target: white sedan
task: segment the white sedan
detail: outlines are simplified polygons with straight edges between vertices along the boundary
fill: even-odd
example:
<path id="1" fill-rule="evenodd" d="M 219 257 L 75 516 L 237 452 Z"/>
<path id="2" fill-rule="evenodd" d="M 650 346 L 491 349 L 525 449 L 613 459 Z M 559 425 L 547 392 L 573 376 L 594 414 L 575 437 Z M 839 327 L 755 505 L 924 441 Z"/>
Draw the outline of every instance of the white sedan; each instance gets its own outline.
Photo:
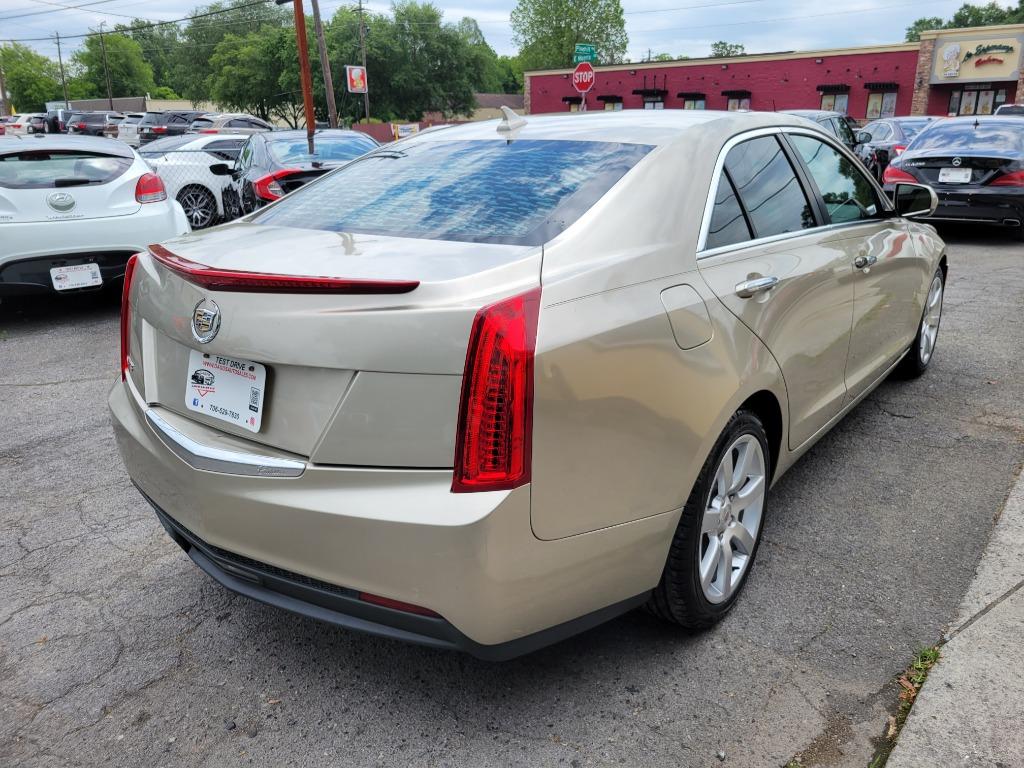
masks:
<path id="1" fill-rule="evenodd" d="M 210 170 L 210 166 L 223 163 L 232 164 L 248 136 L 240 134 L 226 134 L 204 135 L 187 134 L 159 139 L 143 146 L 139 151 L 143 158 L 163 181 L 169 196 L 181 204 L 194 230 L 208 227 L 225 219 L 223 192 L 231 183 L 231 177 L 214 175 Z"/>
<path id="2" fill-rule="evenodd" d="M 0 137 L 0 296 L 55 292 L 59 294 L 95 289 L 122 278 L 128 257 L 150 245 L 191 231 L 181 205 L 169 198 L 162 180 L 125 144 L 106 138 L 51 134 L 47 135 Z"/>

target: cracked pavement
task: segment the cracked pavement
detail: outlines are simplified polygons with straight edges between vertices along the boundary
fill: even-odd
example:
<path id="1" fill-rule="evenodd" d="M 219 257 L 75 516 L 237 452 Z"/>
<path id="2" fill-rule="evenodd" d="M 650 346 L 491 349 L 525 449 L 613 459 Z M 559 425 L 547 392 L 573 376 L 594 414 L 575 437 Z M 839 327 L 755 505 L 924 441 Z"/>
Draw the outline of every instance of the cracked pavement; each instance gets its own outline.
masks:
<path id="1" fill-rule="evenodd" d="M 523 765 L 778 766 L 802 752 L 805 765 L 866 766 L 897 697 L 891 681 L 919 647 L 936 643 L 956 610 L 1024 454 L 1024 381 L 1019 373 L 1024 336 L 1024 247 L 1002 234 L 947 232 L 951 273 L 934 367 L 918 382 L 886 382 L 801 460 L 772 492 L 763 545 L 746 591 L 727 620 L 704 635 L 683 635 L 639 611 L 531 656 L 500 664 L 355 635 L 234 596 L 208 578 L 169 540 L 124 473 L 108 422 L 105 396 L 117 375 L 118 309 L 110 298 L 47 298 L 0 307 L 0 766 L 210 766 L 263 765 L 498 766 Z"/>

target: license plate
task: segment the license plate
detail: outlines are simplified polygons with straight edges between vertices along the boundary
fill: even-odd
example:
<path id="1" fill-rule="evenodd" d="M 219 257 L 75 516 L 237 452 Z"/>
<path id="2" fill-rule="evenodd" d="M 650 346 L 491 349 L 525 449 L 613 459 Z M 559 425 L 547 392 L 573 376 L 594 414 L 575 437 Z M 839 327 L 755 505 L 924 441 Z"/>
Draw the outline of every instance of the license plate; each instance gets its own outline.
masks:
<path id="1" fill-rule="evenodd" d="M 263 365 L 249 361 L 229 358 L 214 354 L 190 350 L 186 384 L 185 404 L 188 409 L 231 423 L 253 432 L 259 432 L 261 425 L 266 377 L 266 370 Z"/>
<path id="2" fill-rule="evenodd" d="M 102 285 L 102 278 L 99 266 L 93 263 L 75 265 L 50 268 L 51 281 L 54 288 L 59 291 L 69 290 Z"/>
<path id="3" fill-rule="evenodd" d="M 963 168 L 947 167 L 940 169 L 938 180 L 941 183 L 953 183 L 962 184 L 971 182 L 972 172 L 970 168 Z"/>

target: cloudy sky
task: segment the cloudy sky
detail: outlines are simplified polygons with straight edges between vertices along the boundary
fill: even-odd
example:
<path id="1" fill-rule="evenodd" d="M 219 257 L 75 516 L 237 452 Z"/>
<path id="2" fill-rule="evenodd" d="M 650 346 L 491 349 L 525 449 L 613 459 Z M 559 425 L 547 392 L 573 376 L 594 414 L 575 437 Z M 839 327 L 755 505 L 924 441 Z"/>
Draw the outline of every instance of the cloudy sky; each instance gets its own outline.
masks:
<path id="1" fill-rule="evenodd" d="M 840 4 L 814 0 L 623 0 L 629 43 L 628 57 L 636 62 L 646 57 L 648 52 L 695 56 L 708 56 L 711 41 L 722 40 L 744 44 L 748 53 L 850 46 L 902 41 L 906 26 L 919 17 L 936 15 L 948 18 L 965 0 L 846 0 Z M 56 32 L 68 37 L 66 51 L 80 43 L 72 37 L 106 22 L 110 26 L 136 16 L 153 21 L 181 18 L 203 1 L 191 0 L 0 0 L 0 44 L 6 39 L 21 40 L 47 55 L 57 56 L 54 43 L 28 39 L 51 36 Z M 516 0 L 475 0 L 472 5 L 460 0 L 434 0 L 451 22 L 468 15 L 476 18 L 491 45 L 500 53 L 514 53 L 508 15 Z M 352 5 L 351 0 L 321 0 L 321 12 L 328 17 L 340 6 Z M 387 11 L 388 3 L 368 1 L 368 7 L 376 11 Z M 66 7 L 84 4 L 88 7 L 73 9 Z"/>

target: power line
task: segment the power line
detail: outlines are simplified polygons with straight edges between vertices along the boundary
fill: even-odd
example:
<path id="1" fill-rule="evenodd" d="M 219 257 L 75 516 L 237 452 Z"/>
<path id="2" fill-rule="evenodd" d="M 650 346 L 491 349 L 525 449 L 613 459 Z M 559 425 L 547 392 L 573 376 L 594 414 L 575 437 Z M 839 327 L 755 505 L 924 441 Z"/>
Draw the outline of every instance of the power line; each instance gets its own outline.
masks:
<path id="1" fill-rule="evenodd" d="M 79 5 L 71 6 L 63 6 L 41 10 L 0 17 L 0 21 L 4 21 L 32 16 L 43 15 L 58 12 L 65 10 L 73 10 L 116 1 L 117 0 L 92 0 L 92 2 L 83 3 Z M 59 4 L 46 2 L 44 0 L 35 0 L 33 1 L 51 5 L 57 5 Z"/>

